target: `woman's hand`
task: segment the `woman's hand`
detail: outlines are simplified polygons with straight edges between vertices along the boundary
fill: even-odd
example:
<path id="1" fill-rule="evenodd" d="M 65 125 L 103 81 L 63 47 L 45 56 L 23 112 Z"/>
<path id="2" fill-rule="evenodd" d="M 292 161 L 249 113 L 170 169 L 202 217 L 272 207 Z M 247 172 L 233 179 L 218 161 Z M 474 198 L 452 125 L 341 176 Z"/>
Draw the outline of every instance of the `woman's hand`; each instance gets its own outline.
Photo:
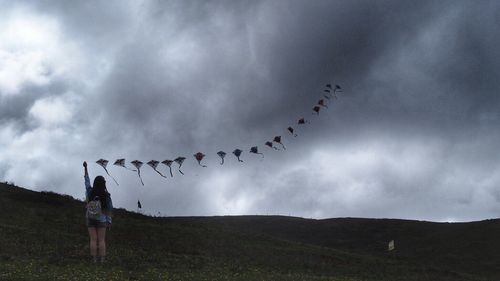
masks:
<path id="1" fill-rule="evenodd" d="M 87 163 L 85 160 L 83 163 L 84 171 L 85 175 L 88 176 Z"/>

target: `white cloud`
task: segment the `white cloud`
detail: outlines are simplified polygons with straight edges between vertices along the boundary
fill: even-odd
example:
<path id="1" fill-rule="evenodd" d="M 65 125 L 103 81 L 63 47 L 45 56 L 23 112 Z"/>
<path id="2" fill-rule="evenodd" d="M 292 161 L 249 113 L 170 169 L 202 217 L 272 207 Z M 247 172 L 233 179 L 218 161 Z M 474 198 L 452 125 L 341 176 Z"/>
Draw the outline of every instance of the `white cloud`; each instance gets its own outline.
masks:
<path id="1" fill-rule="evenodd" d="M 59 22 L 54 18 L 38 14 L 24 7 L 18 7 L 3 15 L 5 16 L 0 21 L 0 94 L 7 95 L 17 94 L 24 84 L 32 84 L 40 86 L 46 85 L 58 77 L 75 75 L 85 63 L 83 59 L 77 44 L 62 36 Z"/>
<path id="2" fill-rule="evenodd" d="M 65 96 L 60 96 L 58 97 L 49 97 L 42 99 L 38 99 L 34 104 L 29 111 L 30 116 L 37 125 L 44 126 L 53 126 L 62 125 L 71 122 L 72 115 L 74 109 L 72 104 L 65 100 Z"/>

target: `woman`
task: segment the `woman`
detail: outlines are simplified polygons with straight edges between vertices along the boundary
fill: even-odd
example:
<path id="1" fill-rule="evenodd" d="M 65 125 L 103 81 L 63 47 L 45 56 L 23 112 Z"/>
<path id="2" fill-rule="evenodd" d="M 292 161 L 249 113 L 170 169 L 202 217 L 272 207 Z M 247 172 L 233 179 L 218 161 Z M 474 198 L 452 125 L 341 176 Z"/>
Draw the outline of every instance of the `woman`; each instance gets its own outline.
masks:
<path id="1" fill-rule="evenodd" d="M 86 213 L 86 222 L 90 238 L 90 252 L 93 262 L 97 262 L 98 258 L 98 252 L 101 262 L 105 262 L 106 251 L 105 236 L 106 232 L 106 228 L 111 226 L 111 214 L 113 207 L 110 195 L 107 191 L 104 177 L 98 175 L 94 180 L 93 187 L 91 187 L 86 162 L 83 163 L 85 176 L 84 174 L 86 193 L 87 208 L 89 207 L 89 203 L 94 200 L 99 201 L 101 209 L 97 216 L 91 215 L 93 218 L 89 217 L 89 209 Z"/>

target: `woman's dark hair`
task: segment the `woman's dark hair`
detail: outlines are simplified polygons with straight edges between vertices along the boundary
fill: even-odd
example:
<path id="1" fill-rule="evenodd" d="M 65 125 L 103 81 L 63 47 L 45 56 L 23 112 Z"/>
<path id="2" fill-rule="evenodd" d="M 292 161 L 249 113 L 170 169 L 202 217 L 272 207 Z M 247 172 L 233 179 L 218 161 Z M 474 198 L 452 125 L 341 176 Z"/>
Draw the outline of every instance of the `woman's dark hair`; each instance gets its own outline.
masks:
<path id="1" fill-rule="evenodd" d="M 94 200 L 95 197 L 98 197 L 100 202 L 103 209 L 105 209 L 108 207 L 107 204 L 107 199 L 110 195 L 107 190 L 106 187 L 106 182 L 103 176 L 97 176 L 94 180 L 92 189 L 90 193 L 90 197 L 89 200 Z"/>

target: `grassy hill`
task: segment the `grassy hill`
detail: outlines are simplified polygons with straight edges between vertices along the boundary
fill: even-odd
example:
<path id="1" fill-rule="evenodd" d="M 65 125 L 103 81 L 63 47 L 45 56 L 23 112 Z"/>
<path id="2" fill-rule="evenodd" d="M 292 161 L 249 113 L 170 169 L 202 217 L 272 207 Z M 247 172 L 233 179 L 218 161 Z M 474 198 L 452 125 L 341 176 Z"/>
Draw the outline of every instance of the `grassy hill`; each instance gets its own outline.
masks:
<path id="1" fill-rule="evenodd" d="M 87 232 L 84 222 L 84 203 L 71 197 L 48 192 L 36 192 L 0 183 L 0 280 L 343 280 L 347 281 L 374 280 L 500 280 L 500 219 L 466 223 L 437 223 L 401 220 L 343 218 L 319 220 L 277 216 L 181 217 L 149 217 L 119 209 L 115 211 L 113 228 L 108 233 L 108 262 L 104 265 L 90 264 Z M 396 240 L 396 252 L 386 252 L 387 241 Z"/>

